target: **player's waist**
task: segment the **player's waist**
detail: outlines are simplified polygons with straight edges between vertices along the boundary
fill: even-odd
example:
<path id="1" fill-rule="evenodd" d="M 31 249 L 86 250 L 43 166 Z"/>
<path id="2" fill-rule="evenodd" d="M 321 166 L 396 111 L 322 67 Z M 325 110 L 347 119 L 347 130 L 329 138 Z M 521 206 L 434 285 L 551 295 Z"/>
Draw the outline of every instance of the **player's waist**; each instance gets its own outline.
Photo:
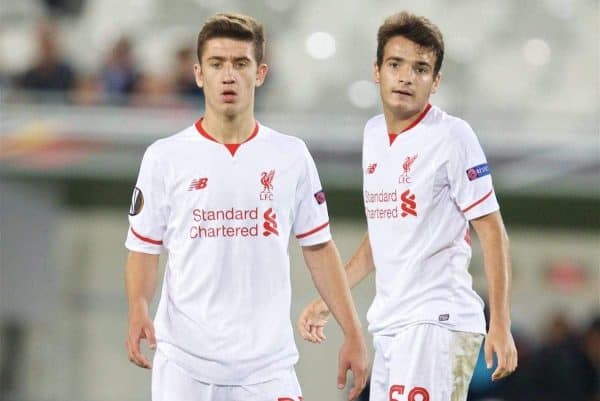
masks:
<path id="1" fill-rule="evenodd" d="M 209 358 L 192 354 L 173 344 L 163 341 L 159 338 L 157 348 L 171 361 L 187 372 L 190 376 L 201 382 L 222 385 L 250 385 L 274 379 L 284 370 L 291 368 L 297 363 L 298 353 L 293 343 L 289 346 L 272 353 L 258 354 L 251 358 L 238 358 L 228 349 L 221 350 L 219 358 Z"/>

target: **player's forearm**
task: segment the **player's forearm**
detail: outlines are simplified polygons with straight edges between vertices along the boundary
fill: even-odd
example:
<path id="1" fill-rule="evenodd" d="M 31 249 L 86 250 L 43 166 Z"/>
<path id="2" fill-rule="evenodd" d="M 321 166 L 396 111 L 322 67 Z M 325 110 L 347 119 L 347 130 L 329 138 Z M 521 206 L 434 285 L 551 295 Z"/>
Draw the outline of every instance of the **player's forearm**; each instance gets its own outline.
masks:
<path id="1" fill-rule="evenodd" d="M 320 295 L 340 325 L 345 335 L 361 335 L 361 324 L 352 300 L 348 283 L 338 251 L 333 241 L 327 243 L 316 247 L 305 247 L 303 251 L 306 263 L 311 273 L 314 282 Z"/>
<path id="2" fill-rule="evenodd" d="M 348 283 L 351 289 L 353 288 L 370 274 L 374 269 L 374 263 L 368 234 L 365 234 L 358 248 L 347 263 L 345 267 Z"/>
<path id="3" fill-rule="evenodd" d="M 156 288 L 158 277 L 158 264 L 159 256 L 135 252 L 129 252 L 125 272 L 125 277 L 126 289 L 130 313 L 148 313 L 148 306 L 152 300 Z"/>
<path id="4" fill-rule="evenodd" d="M 490 314 L 490 325 L 502 325 L 510 326 L 510 305 L 511 271 L 509 245 L 508 237 L 501 219 L 500 214 L 497 212 L 472 222 L 479 238 L 482 247 L 485 269 L 488 282 L 488 286 Z"/>

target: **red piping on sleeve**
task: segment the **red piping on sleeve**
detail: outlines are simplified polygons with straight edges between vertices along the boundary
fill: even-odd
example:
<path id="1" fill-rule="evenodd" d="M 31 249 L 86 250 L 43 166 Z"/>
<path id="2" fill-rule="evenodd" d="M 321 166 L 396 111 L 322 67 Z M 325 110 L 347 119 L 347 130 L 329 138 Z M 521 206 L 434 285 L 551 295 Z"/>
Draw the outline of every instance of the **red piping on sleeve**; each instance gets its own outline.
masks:
<path id="1" fill-rule="evenodd" d="M 493 193 L 493 189 L 492 189 L 485 195 L 480 199 L 469 206 L 462 210 L 463 213 L 465 213 L 474 207 L 478 205 L 484 201 Z"/>
<path id="2" fill-rule="evenodd" d="M 139 239 L 145 242 L 152 243 L 150 244 L 157 245 L 162 245 L 163 243 L 163 241 L 155 240 L 141 235 L 134 230 L 133 227 L 130 227 L 131 232 Z"/>
<path id="3" fill-rule="evenodd" d="M 313 234 L 321 230 L 329 225 L 329 221 L 307 232 L 300 234 L 296 235 L 296 237 L 297 239 L 301 239 Z"/>

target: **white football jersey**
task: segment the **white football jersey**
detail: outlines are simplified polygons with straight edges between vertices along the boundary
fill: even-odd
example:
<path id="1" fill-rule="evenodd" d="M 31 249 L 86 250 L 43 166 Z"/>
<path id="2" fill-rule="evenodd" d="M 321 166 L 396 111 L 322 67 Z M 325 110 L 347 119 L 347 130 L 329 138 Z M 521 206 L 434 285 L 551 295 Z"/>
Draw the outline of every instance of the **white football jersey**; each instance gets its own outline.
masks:
<path id="1" fill-rule="evenodd" d="M 159 140 L 149 146 L 143 158 L 131 205 L 126 246 L 129 250 L 158 255 L 164 246 L 169 253 L 160 302 L 155 319 L 158 348 L 170 359 L 200 381 L 224 385 L 252 384 L 266 381 L 295 364 L 298 358 L 290 318 L 291 292 L 288 240 L 292 230 L 302 247 L 322 243 L 331 240 L 325 197 L 314 162 L 305 145 L 300 139 L 282 134 L 258 124 L 250 138 L 241 145 L 222 145 L 204 131 L 201 121 L 173 136 Z"/>
<path id="2" fill-rule="evenodd" d="M 376 295 L 367 315 L 370 333 L 383 335 L 394 334 L 401 328 L 416 323 L 435 323 L 453 330 L 481 333 L 486 333 L 482 301 L 472 288 L 472 279 L 468 271 L 471 256 L 469 220 L 491 213 L 499 209 L 486 159 L 475 134 L 465 121 L 447 114 L 438 108 L 428 105 L 418 120 L 399 135 L 389 135 L 383 115 L 376 116 L 367 122 L 364 132 L 363 153 L 363 195 L 369 235 L 376 271 Z"/>

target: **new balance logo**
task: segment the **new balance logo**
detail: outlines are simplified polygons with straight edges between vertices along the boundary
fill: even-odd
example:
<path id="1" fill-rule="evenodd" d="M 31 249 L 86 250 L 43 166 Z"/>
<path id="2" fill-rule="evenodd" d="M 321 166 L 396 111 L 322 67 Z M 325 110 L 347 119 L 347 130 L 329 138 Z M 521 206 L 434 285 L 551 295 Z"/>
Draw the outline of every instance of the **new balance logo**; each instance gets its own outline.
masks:
<path id="1" fill-rule="evenodd" d="M 267 237 L 273 234 L 274 235 L 278 236 L 277 224 L 276 217 L 277 217 L 272 208 L 268 208 L 263 215 L 265 222 L 263 223 L 263 227 L 265 231 L 263 231 L 263 236 Z"/>
<path id="2" fill-rule="evenodd" d="M 193 179 L 190 184 L 188 188 L 188 191 L 200 190 L 206 188 L 208 180 L 208 179 L 209 178 L 205 177 L 203 178 Z"/>
<path id="3" fill-rule="evenodd" d="M 377 163 L 372 163 L 368 165 L 367 170 L 367 174 L 373 174 L 375 172 L 377 165 Z"/>
<path id="4" fill-rule="evenodd" d="M 410 189 L 408 189 L 401 194 L 401 202 L 402 200 L 401 209 L 402 210 L 401 217 L 407 217 L 408 215 L 417 216 L 417 212 L 416 209 L 417 205 L 415 199 L 415 195 L 410 193 Z"/>

